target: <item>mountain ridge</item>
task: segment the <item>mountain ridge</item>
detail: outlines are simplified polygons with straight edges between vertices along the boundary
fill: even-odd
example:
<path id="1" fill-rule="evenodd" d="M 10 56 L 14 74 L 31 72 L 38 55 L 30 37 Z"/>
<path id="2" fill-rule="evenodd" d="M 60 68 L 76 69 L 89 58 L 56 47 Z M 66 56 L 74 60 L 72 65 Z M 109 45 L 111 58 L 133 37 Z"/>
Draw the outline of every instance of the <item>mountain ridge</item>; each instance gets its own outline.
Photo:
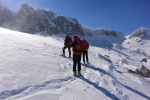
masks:
<path id="1" fill-rule="evenodd" d="M 32 34 L 34 34 L 38 33 L 44 35 L 60 34 L 64 33 L 69 35 L 73 33 L 76 34 L 83 35 L 82 27 L 81 26 L 75 18 L 67 18 L 63 16 L 58 15 L 54 13 L 51 11 L 47 11 L 43 9 L 41 9 L 35 10 L 35 9 L 31 7 L 26 4 L 23 4 L 20 9 L 19 11 L 14 18 L 10 19 L 12 20 L 12 23 L 9 23 L 10 25 L 9 29 L 12 29 L 17 31 L 24 32 Z M 6 12 L 5 10 L 4 12 Z"/>
<path id="2" fill-rule="evenodd" d="M 83 36 L 86 35 L 92 36 L 90 35 L 97 33 L 95 30 L 91 29 L 94 32 L 86 32 L 89 31 L 76 20 L 78 19 L 62 16 L 61 16 L 51 11 L 48 11 L 44 9 L 39 9 L 35 10 L 35 9 L 31 7 L 26 4 L 23 4 L 20 9 L 18 13 L 16 13 L 16 16 L 12 18 L 11 24 L 10 22 L 8 26 L 10 27 L 7 27 L 7 28 L 22 32 L 24 32 L 32 34 L 49 35 L 56 34 L 60 34 L 72 35 L 74 34 Z M 114 31 L 114 36 L 119 36 L 118 33 L 119 32 Z M 113 32 L 111 31 L 113 30 L 108 30 L 106 34 L 104 35 L 108 35 L 112 33 L 107 33 L 109 32 L 108 31 L 111 32 L 109 31 Z M 2 28 L 3 26 L 4 25 L 0 25 Z M 122 34 L 121 31 L 120 33 Z M 99 34 L 101 34 L 100 32 Z"/>
<path id="3" fill-rule="evenodd" d="M 124 38 L 125 40 L 125 36 L 120 32 L 115 30 L 109 29 L 99 29 L 101 28 L 95 29 L 91 29 L 87 27 L 80 24 L 77 19 L 63 16 L 61 16 L 51 11 L 50 11 L 40 8 L 36 10 L 28 5 L 27 4 L 23 4 L 19 10 L 18 13 L 13 12 L 10 10 L 4 7 L 0 6 L 0 12 L 1 10 L 0 19 L 0 27 L 4 27 L 5 28 L 14 30 L 27 33 L 33 34 L 37 34 L 45 36 L 50 36 L 54 34 L 58 34 L 75 35 L 83 36 L 87 35 L 91 37 L 91 36 L 100 35 L 113 36 L 111 37 L 116 38 L 118 37 L 123 39 Z M 145 39 L 150 37 L 150 35 L 146 34 L 150 32 L 146 30 L 150 30 L 149 28 L 140 27 L 131 34 L 130 33 L 129 38 L 133 38 L 138 36 L 140 38 Z"/>

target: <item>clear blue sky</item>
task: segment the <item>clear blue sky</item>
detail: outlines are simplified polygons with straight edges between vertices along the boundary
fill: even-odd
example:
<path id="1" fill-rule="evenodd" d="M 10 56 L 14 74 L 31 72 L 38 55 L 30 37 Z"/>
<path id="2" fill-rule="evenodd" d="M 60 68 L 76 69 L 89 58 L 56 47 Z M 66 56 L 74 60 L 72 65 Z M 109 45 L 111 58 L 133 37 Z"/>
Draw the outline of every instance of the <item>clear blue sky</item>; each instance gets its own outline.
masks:
<path id="1" fill-rule="evenodd" d="M 116 30 L 121 32 L 125 34 L 125 35 L 130 34 L 135 30 L 140 27 L 143 27 L 150 28 L 150 0 L 0 0 L 0 4 L 16 12 L 20 9 L 21 5 L 25 3 L 32 7 L 36 9 L 40 8 L 44 8 L 48 10 L 52 11 L 60 15 L 64 15 L 63 16 L 76 18 L 81 24 L 91 28 L 94 29 L 99 28 L 103 28 Z"/>

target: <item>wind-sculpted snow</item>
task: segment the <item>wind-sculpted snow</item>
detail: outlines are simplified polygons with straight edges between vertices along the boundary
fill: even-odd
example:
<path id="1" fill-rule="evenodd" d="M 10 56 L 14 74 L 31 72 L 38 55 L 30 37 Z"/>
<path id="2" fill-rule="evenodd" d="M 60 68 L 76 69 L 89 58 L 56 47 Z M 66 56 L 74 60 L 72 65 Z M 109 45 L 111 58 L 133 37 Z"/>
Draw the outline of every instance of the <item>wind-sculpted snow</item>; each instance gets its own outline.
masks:
<path id="1" fill-rule="evenodd" d="M 89 58 L 90 64 L 83 64 L 82 59 L 81 60 L 82 71 L 81 69 L 82 76 L 78 78 L 79 77 L 73 77 L 72 68 L 73 64 L 72 59 L 67 58 L 69 56 L 67 48 L 66 51 L 66 58 L 59 55 L 62 54 L 62 49 L 65 35 L 60 35 L 49 37 L 43 37 L 36 35 L 27 34 L 0 28 L 0 56 L 1 54 L 0 63 L 0 99 L 3 100 L 150 100 L 150 93 L 149 86 L 150 88 L 149 78 L 144 78 L 140 75 L 132 74 L 127 72 L 128 69 L 136 69 L 139 65 L 143 64 L 145 66 L 149 66 L 149 59 L 147 59 L 147 63 L 145 62 L 141 62 L 141 59 L 147 57 L 147 56 L 132 51 L 132 49 L 135 49 L 135 45 L 138 45 L 140 49 L 149 51 L 149 48 L 143 48 L 142 46 L 146 47 L 150 43 L 146 40 L 144 45 L 140 45 L 136 42 L 132 42 L 132 40 L 126 40 L 123 44 L 116 45 L 118 44 L 112 45 L 112 48 L 100 48 L 99 43 L 95 44 L 98 38 L 91 37 L 93 38 L 87 37 L 87 41 L 90 41 Z M 149 52 L 145 52 L 149 55 Z M 130 44 L 127 43 L 130 42 Z"/>

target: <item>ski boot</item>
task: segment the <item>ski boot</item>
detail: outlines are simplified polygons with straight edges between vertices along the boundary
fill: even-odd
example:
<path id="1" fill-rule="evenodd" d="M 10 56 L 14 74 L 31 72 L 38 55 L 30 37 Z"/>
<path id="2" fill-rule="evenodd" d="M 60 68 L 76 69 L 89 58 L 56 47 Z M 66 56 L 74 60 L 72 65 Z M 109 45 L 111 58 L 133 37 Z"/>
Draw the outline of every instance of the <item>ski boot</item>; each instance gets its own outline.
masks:
<path id="1" fill-rule="evenodd" d="M 87 64 L 90 64 L 88 61 Z"/>
<path id="2" fill-rule="evenodd" d="M 71 55 L 69 55 L 69 58 L 71 58 Z"/>
<path id="3" fill-rule="evenodd" d="M 81 71 L 78 71 L 78 75 L 80 78 L 81 74 Z"/>
<path id="4" fill-rule="evenodd" d="M 66 57 L 64 52 L 61 56 L 64 57 Z"/>
<path id="5" fill-rule="evenodd" d="M 76 76 L 77 76 L 76 72 L 74 71 L 73 70 L 73 75 Z"/>

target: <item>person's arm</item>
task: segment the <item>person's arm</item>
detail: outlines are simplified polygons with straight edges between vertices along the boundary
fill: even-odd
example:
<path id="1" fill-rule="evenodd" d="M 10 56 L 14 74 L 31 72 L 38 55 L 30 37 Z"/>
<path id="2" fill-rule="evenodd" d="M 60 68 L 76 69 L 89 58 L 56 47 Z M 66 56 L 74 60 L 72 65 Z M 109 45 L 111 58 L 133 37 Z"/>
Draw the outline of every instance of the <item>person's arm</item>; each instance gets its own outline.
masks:
<path id="1" fill-rule="evenodd" d="M 88 49 L 89 47 L 89 43 L 87 41 Z"/>
<path id="2" fill-rule="evenodd" d="M 67 40 L 65 38 L 64 43 L 65 46 L 67 41 Z"/>
<path id="3" fill-rule="evenodd" d="M 65 46 L 66 48 L 70 47 L 74 47 L 74 46 L 77 42 L 78 41 L 75 41 L 71 42 L 71 44 Z"/>

